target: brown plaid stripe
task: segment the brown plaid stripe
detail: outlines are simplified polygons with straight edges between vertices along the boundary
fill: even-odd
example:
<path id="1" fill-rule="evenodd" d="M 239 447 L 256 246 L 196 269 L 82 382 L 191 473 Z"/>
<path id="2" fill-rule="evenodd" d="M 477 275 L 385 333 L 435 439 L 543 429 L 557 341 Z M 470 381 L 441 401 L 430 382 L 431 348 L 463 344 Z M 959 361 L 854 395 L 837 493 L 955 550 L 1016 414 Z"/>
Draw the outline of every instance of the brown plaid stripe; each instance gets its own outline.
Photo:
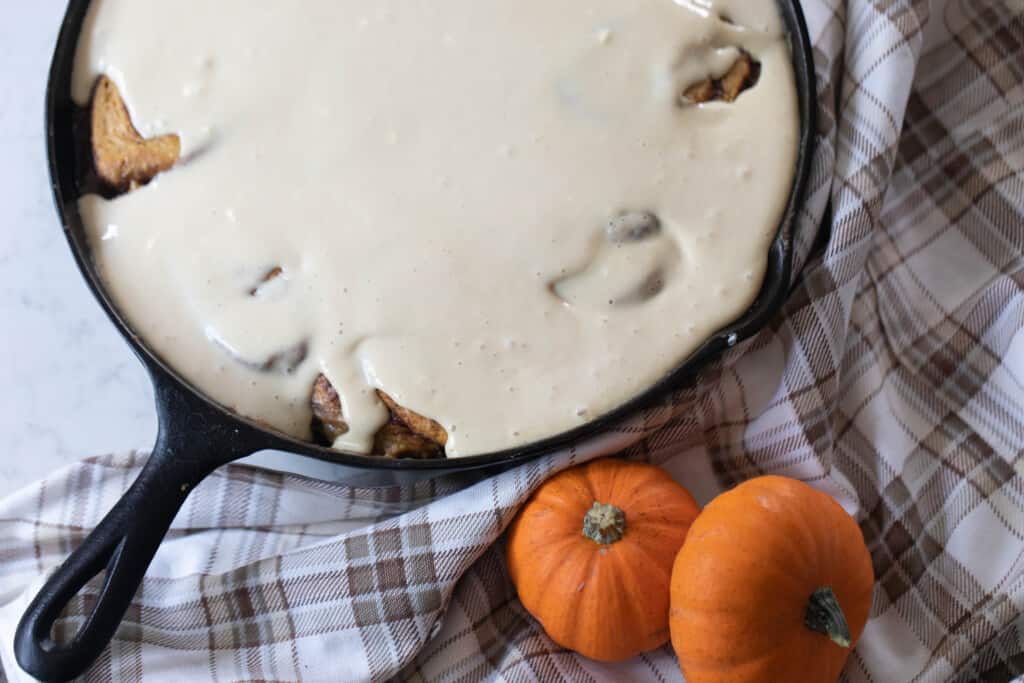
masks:
<path id="1" fill-rule="evenodd" d="M 668 401 L 577 450 L 559 453 L 461 490 L 430 483 L 407 488 L 361 490 L 243 467 L 226 468 L 197 489 L 185 506 L 114 641 L 86 680 L 339 681 L 536 681 L 681 680 L 668 648 L 616 667 L 590 662 L 557 648 L 517 602 L 506 573 L 500 534 L 518 505 L 547 476 L 576 462 L 614 451 L 661 464 L 705 499 L 730 484 L 767 471 L 803 478 L 835 496 L 860 519 L 879 580 L 871 620 L 843 678 L 851 682 L 1008 681 L 1024 672 L 1024 23 L 1021 0 L 804 0 L 813 35 L 819 93 L 819 145 L 796 253 L 802 269 L 783 315 Z M 143 458 L 133 455 L 92 459 L 0 503 L 0 675 L 18 680 L 6 641 L 40 574 L 60 561 L 127 487 Z M 95 599 L 95 585 L 72 603 L 62 629 L 70 633 Z"/>

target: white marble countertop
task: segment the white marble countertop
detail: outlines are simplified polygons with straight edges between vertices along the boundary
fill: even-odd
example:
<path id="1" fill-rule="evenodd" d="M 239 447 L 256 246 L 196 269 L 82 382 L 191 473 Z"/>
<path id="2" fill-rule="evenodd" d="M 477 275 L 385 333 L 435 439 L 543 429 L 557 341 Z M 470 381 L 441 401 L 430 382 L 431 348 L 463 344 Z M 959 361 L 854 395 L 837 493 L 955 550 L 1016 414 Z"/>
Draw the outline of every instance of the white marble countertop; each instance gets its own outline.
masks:
<path id="1" fill-rule="evenodd" d="M 35 0 L 9 6 L 0 25 L 0 226 L 0 432 L 0 497 L 66 464 L 91 455 L 151 445 L 156 432 L 155 413 L 147 377 L 125 343 L 107 320 L 80 277 L 59 225 L 49 191 L 43 131 L 44 90 L 53 46 L 66 3 L 62 0 Z"/>

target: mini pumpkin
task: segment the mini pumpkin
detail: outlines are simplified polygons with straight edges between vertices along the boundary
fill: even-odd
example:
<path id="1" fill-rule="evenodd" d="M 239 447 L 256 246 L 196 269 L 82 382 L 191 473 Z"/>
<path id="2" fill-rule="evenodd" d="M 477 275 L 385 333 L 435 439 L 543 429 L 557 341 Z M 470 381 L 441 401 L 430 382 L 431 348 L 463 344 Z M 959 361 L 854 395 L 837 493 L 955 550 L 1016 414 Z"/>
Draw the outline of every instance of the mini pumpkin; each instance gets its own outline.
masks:
<path id="1" fill-rule="evenodd" d="M 869 613 L 874 579 L 871 559 L 858 525 L 834 499 L 797 480 L 771 476 L 751 480 L 711 501 L 694 524 L 676 560 L 672 578 L 670 623 L 672 642 L 688 683 L 753 683 L 787 681 L 834 683 L 861 634 Z"/>
<path id="2" fill-rule="evenodd" d="M 699 509 L 692 496 L 660 468 L 650 465 L 604 458 L 563 472 L 543 484 L 521 510 L 510 527 L 507 546 L 508 568 L 522 603 L 557 644 L 599 661 L 622 661 L 667 643 L 671 566 Z"/>

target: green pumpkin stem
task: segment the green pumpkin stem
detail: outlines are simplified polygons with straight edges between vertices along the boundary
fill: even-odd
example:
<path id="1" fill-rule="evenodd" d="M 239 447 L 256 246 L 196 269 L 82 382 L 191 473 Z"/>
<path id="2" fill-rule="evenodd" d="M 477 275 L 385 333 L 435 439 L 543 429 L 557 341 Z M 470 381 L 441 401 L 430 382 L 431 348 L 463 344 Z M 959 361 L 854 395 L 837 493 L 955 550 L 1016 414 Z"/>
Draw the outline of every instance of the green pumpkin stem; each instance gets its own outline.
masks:
<path id="1" fill-rule="evenodd" d="M 848 623 L 832 587 L 827 586 L 818 589 L 810 596 L 805 614 L 804 623 L 811 630 L 829 637 L 834 643 L 843 648 L 849 648 L 851 644 L 851 636 Z"/>
<path id="2" fill-rule="evenodd" d="M 609 545 L 621 540 L 625 532 L 625 513 L 620 509 L 612 505 L 595 502 L 583 519 L 583 535 L 596 543 L 603 545 Z"/>

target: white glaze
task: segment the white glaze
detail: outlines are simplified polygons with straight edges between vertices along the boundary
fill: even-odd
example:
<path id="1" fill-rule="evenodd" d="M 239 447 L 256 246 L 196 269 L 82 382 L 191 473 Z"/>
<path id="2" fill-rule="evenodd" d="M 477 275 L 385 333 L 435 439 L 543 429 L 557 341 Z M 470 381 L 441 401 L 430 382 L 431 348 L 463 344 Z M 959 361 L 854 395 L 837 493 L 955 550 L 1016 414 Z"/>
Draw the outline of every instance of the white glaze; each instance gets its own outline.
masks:
<path id="1" fill-rule="evenodd" d="M 786 42 L 773 0 L 551 0 L 541 4 L 510 0 L 363 1 L 94 0 L 77 57 L 73 95 L 83 105 L 98 73 L 116 80 L 143 135 L 177 131 L 183 141 L 183 162 L 145 187 L 111 201 L 88 195 L 79 202 L 100 269 L 121 311 L 154 349 L 213 399 L 295 436 L 308 437 L 310 386 L 323 371 L 339 391 L 351 429 L 335 446 L 366 451 L 387 413 L 371 389 L 383 388 L 401 404 L 436 419 L 449 430 L 448 456 L 457 457 L 522 444 L 575 427 L 640 393 L 686 357 L 704 338 L 746 310 L 763 281 L 767 252 L 792 184 L 798 135 L 795 89 Z M 764 65 L 760 83 L 731 104 L 679 107 L 679 93 L 696 80 L 727 71 L 741 47 Z M 624 210 L 654 212 L 663 230 L 652 240 L 615 246 L 603 237 L 608 221 Z M 306 341 L 309 354 L 293 372 L 266 373 L 249 367 Z M 663 289 L 649 301 L 622 303 L 658 266 L 664 273 Z M 285 274 L 250 294 L 263 275 L 275 265 Z"/>

